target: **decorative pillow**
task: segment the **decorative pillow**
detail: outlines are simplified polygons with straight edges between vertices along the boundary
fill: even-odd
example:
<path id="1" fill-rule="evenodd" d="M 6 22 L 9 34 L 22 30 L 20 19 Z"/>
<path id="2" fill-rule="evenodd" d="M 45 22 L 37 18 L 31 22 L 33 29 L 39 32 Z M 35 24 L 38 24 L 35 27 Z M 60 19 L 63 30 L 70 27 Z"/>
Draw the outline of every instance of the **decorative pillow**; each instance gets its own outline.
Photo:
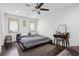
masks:
<path id="1" fill-rule="evenodd" d="M 31 36 L 37 35 L 37 32 L 31 32 Z"/>

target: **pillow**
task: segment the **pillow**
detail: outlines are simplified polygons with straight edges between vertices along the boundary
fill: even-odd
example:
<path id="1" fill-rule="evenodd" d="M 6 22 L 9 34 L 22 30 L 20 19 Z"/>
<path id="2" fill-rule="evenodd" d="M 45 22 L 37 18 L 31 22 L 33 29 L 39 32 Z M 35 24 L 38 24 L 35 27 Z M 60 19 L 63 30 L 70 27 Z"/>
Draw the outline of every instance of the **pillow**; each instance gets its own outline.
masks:
<path id="1" fill-rule="evenodd" d="M 31 32 L 31 36 L 37 35 L 37 32 Z"/>
<path id="2" fill-rule="evenodd" d="M 31 34 L 32 33 L 28 32 L 28 36 L 31 36 Z"/>
<path id="3" fill-rule="evenodd" d="M 28 33 L 22 33 L 19 35 L 24 36 L 28 36 Z"/>

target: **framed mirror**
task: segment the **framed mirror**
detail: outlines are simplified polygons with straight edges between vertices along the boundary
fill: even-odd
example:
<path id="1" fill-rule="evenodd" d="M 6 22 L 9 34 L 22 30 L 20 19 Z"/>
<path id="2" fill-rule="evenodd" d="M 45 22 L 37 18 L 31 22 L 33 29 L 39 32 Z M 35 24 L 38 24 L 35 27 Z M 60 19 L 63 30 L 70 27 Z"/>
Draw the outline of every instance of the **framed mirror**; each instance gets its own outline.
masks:
<path id="1" fill-rule="evenodd" d="M 63 33 L 67 33 L 67 25 L 65 24 L 60 24 L 62 25 L 58 25 L 58 32 Z"/>

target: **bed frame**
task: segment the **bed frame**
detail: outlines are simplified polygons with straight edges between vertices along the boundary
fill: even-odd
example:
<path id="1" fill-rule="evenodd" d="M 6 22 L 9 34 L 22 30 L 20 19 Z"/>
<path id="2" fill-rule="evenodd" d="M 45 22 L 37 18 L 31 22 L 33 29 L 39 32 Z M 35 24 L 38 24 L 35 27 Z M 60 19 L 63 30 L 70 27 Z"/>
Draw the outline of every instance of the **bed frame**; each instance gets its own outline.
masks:
<path id="1" fill-rule="evenodd" d="M 48 43 L 52 44 L 52 40 L 51 40 L 48 42 L 43 43 L 29 48 L 24 47 L 23 43 L 20 42 L 20 39 L 18 39 L 20 36 L 20 34 L 16 34 L 16 40 L 18 44 L 22 50 L 23 51 L 27 50 L 40 46 Z"/>

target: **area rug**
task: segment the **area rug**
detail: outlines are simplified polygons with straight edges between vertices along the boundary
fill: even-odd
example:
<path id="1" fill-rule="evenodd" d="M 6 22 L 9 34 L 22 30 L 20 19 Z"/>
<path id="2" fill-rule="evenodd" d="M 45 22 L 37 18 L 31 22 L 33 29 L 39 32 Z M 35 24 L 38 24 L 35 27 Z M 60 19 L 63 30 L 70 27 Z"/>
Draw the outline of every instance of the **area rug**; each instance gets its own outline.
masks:
<path id="1" fill-rule="evenodd" d="M 49 55 L 50 53 L 49 52 L 50 52 L 55 49 L 56 46 L 53 45 L 52 44 L 46 44 L 41 46 L 43 46 L 35 47 L 35 48 L 26 51 L 22 51 L 20 47 L 17 48 L 19 52 L 19 54 L 20 56 L 44 56 L 44 55 Z M 49 53 L 49 54 L 48 53 Z"/>

